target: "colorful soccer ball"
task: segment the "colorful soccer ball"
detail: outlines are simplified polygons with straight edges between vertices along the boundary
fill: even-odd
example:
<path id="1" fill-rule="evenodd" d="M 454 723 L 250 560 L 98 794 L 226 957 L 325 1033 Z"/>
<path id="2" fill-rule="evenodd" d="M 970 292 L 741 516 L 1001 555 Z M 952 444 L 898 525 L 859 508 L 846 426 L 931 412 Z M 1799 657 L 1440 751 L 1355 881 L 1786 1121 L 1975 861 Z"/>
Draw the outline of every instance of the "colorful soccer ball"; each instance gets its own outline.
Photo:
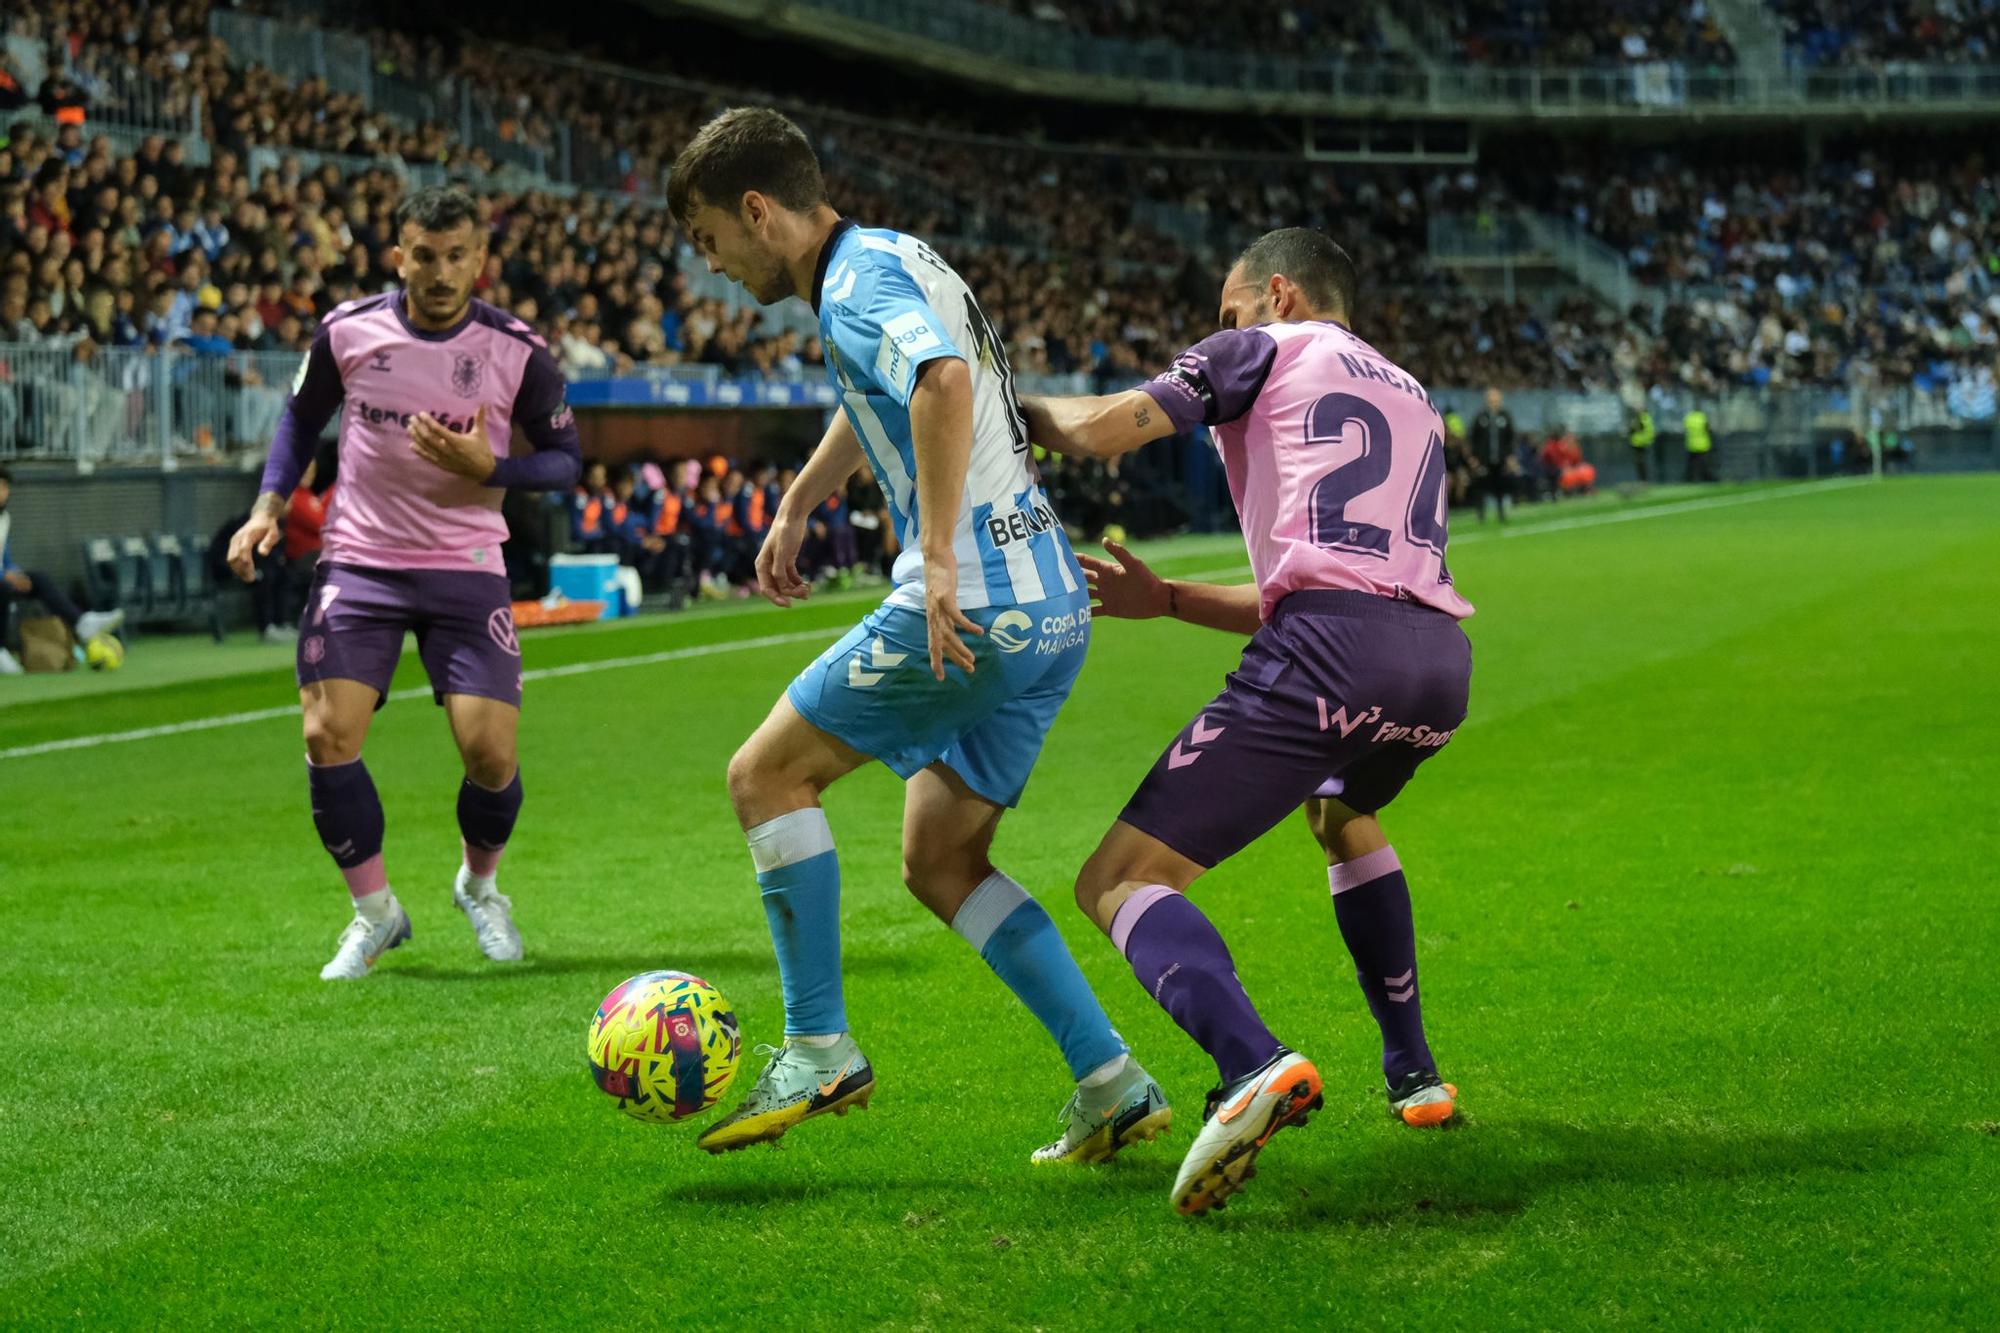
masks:
<path id="1" fill-rule="evenodd" d="M 84 650 L 86 663 L 94 670 L 103 671 L 115 670 L 122 666 L 125 655 L 121 640 L 107 632 L 94 636 L 85 645 Z"/>
<path id="2" fill-rule="evenodd" d="M 741 1050 L 737 1019 L 725 999 L 704 980 L 686 973 L 662 970 L 638 974 L 613 989 L 602 1001 L 588 1033 L 588 1057 L 593 1078 L 601 1091 L 618 1100 L 619 1109 L 636 1118 L 657 1123 L 676 1121 L 714 1107 L 734 1078 Z"/>

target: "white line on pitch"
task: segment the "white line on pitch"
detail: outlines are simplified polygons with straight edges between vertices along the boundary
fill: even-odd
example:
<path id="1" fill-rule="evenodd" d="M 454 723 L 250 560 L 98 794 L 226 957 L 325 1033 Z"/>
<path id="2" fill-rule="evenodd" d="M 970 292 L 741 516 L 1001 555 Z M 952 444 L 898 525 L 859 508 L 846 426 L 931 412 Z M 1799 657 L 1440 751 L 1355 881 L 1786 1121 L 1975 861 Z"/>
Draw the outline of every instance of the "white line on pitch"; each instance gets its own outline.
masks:
<path id="1" fill-rule="evenodd" d="M 1501 527 L 1490 531 L 1482 527 L 1464 535 L 1454 534 L 1449 541 L 1452 548 L 1500 538 L 1516 539 L 1557 531 L 1565 531 L 1762 502 L 1874 483 L 1874 478 L 1864 476 L 1798 483 L 1746 493 L 1693 499 L 1551 521 Z M 1249 565 L 1239 565 L 1171 575 L 1174 579 L 1195 580 L 1225 578 L 1250 572 Z"/>
<path id="2" fill-rule="evenodd" d="M 1738 495 L 1705 498 L 1499 530 L 1494 536 L 1514 538 L 1753 503 L 1871 483 L 1872 476 L 1805 483 Z M 743 650 L 838 637 L 837 626 L 698 645 L 638 655 L 581 662 L 526 671 L 523 680 L 541 680 L 637 666 L 643 666 Z M 20 758 L 297 716 L 296 705 L 235 713 L 146 728 L 58 740 L 0 750 L 0 759 Z M 1249 571 L 1244 564 L 1174 576 L 1192 580 L 1232 577 Z M 432 693 L 426 685 L 391 692 L 390 700 L 421 698 Z M 1460 545 L 1484 539 L 1477 531 L 1455 540 Z"/>
<path id="3" fill-rule="evenodd" d="M 844 632 L 838 626 L 685 647 L 646 654 L 582 662 L 525 671 L 524 682 L 620 668 L 650 665 L 729 652 L 817 640 L 829 642 Z M 292 705 L 247 711 L 152 727 L 64 739 L 0 750 L 0 760 L 114 744 L 288 717 L 298 717 L 298 705 Z M 433 693 L 427 685 L 391 691 L 390 700 L 421 699 Z"/>

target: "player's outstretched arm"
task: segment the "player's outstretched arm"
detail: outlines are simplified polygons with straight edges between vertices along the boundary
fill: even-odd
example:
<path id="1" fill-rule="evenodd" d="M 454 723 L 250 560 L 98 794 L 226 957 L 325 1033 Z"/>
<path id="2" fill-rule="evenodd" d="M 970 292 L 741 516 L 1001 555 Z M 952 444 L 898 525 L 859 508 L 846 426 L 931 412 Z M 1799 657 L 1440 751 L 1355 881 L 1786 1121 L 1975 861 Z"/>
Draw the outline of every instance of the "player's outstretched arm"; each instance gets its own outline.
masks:
<path id="1" fill-rule="evenodd" d="M 965 616 L 957 605 L 958 565 L 953 545 L 971 452 L 973 403 L 970 372 L 966 362 L 954 356 L 925 362 L 910 401 L 910 423 L 916 466 L 915 485 L 921 529 L 931 670 L 938 680 L 944 679 L 947 660 L 971 674 L 976 659 L 959 633 L 984 634 L 984 630 Z"/>
<path id="2" fill-rule="evenodd" d="M 789 607 L 793 599 L 809 598 L 812 585 L 800 575 L 796 561 L 813 511 L 844 484 L 865 460 L 862 448 L 844 412 L 836 412 L 814 453 L 781 499 L 756 559 L 755 568 L 758 592 L 779 607 Z"/>
<path id="3" fill-rule="evenodd" d="M 1032 443 L 1066 455 L 1112 458 L 1136 449 L 1147 443 L 1177 433 L 1177 427 L 1148 391 L 1136 388 L 1112 395 L 1065 398 L 1029 396 L 1021 399 Z"/>
<path id="4" fill-rule="evenodd" d="M 1260 597 L 1256 584 L 1222 585 L 1164 580 L 1121 544 L 1107 539 L 1104 545 L 1116 563 L 1079 552 L 1093 598 L 1093 614 L 1107 617 L 1143 619 L 1167 616 L 1200 626 L 1251 635 L 1261 626 Z"/>

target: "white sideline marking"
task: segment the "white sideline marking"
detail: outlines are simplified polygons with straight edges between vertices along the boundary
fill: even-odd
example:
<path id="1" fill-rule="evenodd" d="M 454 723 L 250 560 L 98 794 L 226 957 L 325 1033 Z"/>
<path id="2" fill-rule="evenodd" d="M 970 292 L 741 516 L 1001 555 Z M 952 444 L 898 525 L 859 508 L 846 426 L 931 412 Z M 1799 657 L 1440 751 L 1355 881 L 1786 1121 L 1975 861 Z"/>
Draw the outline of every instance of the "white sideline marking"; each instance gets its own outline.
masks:
<path id="1" fill-rule="evenodd" d="M 685 647 L 646 654 L 596 660 L 524 671 L 524 682 L 612 669 L 656 664 L 723 653 L 816 640 L 828 643 L 845 632 L 836 626 Z M 297 718 L 299 705 L 292 705 L 247 711 L 146 728 L 63 739 L 0 750 L 0 760 L 114 744 L 282 718 Z M 428 697 L 433 692 L 427 685 L 391 691 L 390 700 L 401 700 Z"/>
<path id="2" fill-rule="evenodd" d="M 1818 481 L 1738 495 L 1698 499 L 1530 525 L 1485 535 L 1477 531 L 1452 539 L 1455 546 L 1499 536 L 1510 539 L 1698 511 L 1743 505 L 1873 483 L 1873 476 Z M 816 640 L 829 641 L 845 632 L 831 627 L 691 646 L 645 654 L 581 662 L 526 671 L 523 678 L 530 681 L 669 662 L 724 653 Z M 0 750 L 0 759 L 20 758 L 297 716 L 298 706 L 291 705 L 195 719 L 167 725 L 63 739 Z M 1174 575 L 1191 581 L 1229 577 L 1249 572 L 1247 564 Z M 390 700 L 421 698 L 432 694 L 428 685 L 390 692 Z"/>
<path id="3" fill-rule="evenodd" d="M 1662 516 L 1742 505 L 1874 483 L 1872 475 L 1807 482 L 1735 495 L 1701 498 L 1559 520 L 1486 530 L 1483 526 L 1463 535 L 1453 534 L 1449 540 L 1452 548 L 1489 540 L 1524 538 L 1548 532 L 1565 531 L 1647 519 Z M 1176 579 L 1195 580 L 1223 578 L 1250 572 L 1247 563 L 1171 576 Z"/>

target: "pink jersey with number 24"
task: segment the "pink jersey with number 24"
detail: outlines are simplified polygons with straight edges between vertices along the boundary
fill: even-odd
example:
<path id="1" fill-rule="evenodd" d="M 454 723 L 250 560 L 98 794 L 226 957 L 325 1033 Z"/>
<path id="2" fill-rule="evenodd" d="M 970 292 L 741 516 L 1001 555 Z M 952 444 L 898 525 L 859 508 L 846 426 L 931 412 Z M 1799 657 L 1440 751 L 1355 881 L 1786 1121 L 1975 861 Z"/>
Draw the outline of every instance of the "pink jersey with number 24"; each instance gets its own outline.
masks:
<path id="1" fill-rule="evenodd" d="M 1183 431 L 1202 423 L 1213 430 L 1240 520 L 1266 621 L 1286 594 L 1306 589 L 1348 589 L 1423 603 L 1462 620 L 1474 609 L 1454 588 L 1445 563 L 1447 480 L 1440 415 L 1420 384 L 1343 326 L 1329 320 L 1220 331 L 1189 349 L 1145 389 Z"/>

